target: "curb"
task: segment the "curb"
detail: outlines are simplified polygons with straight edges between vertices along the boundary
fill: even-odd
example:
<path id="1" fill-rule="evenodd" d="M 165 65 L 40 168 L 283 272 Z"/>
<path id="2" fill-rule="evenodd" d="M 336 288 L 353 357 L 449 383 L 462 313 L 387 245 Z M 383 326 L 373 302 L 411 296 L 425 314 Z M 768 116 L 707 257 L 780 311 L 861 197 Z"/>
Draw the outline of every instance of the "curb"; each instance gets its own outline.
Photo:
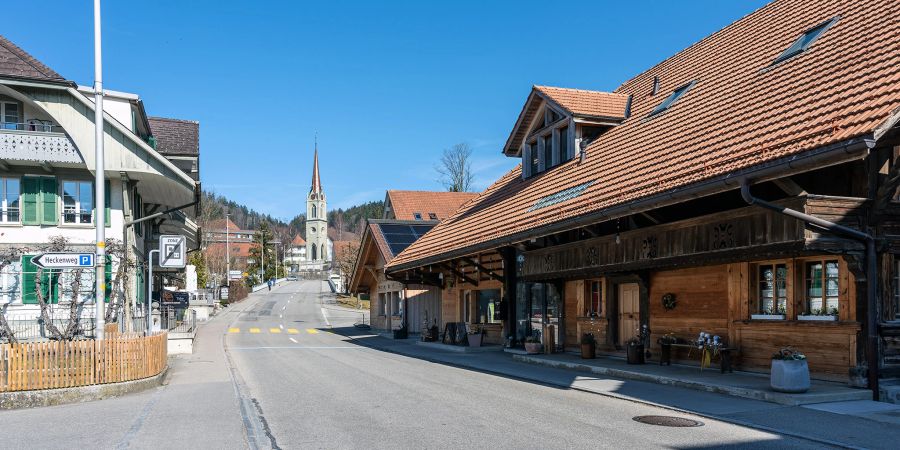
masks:
<path id="1" fill-rule="evenodd" d="M 142 379 L 123 382 L 65 388 L 7 392 L 0 393 L 0 410 L 7 410 L 43 407 L 85 402 L 113 398 L 143 391 L 163 385 L 168 375 L 170 366 L 167 365 L 165 369 L 157 375 Z"/>
<path id="2" fill-rule="evenodd" d="M 720 394 L 773 403 L 785 406 L 798 406 L 818 403 L 869 399 L 868 391 L 834 394 L 810 393 L 800 397 L 763 391 L 756 389 L 709 384 L 657 375 L 640 373 L 613 368 L 593 366 L 565 361 L 556 361 L 524 355 L 515 354 L 511 356 L 515 361 L 541 366 L 589 373 L 593 374 L 673 386 L 700 391 Z"/>
<path id="3" fill-rule="evenodd" d="M 558 384 L 529 377 L 490 369 L 480 368 L 470 365 L 447 361 L 435 357 L 414 355 L 390 348 L 375 346 L 358 340 L 353 336 L 335 332 L 337 334 L 349 338 L 359 345 L 388 353 L 414 358 L 430 362 L 463 369 L 472 369 L 485 373 L 556 388 L 564 388 L 654 407 L 680 413 L 719 421 L 758 430 L 805 440 L 834 447 L 857 450 L 865 447 L 854 446 L 846 443 L 825 439 L 815 436 L 770 427 L 741 420 L 694 411 L 620 395 L 605 391 L 598 391 L 575 386 Z M 557 368 L 561 370 L 569 370 L 562 368 Z"/>

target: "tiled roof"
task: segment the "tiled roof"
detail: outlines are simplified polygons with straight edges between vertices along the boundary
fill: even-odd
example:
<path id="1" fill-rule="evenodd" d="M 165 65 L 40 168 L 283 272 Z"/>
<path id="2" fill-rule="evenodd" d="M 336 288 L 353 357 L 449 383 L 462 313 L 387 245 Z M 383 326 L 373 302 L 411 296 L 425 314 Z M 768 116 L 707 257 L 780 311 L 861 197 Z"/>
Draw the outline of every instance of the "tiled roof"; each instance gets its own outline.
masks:
<path id="1" fill-rule="evenodd" d="M 307 242 L 302 238 L 300 234 L 298 234 L 292 239 L 291 244 L 293 246 L 304 246 Z"/>
<path id="2" fill-rule="evenodd" d="M 255 243 L 243 242 L 233 242 L 228 245 L 230 246 L 229 255 L 236 258 L 245 258 L 250 256 L 250 250 L 254 247 Z M 226 244 L 222 242 L 210 243 L 207 251 L 211 254 L 217 255 L 226 253 Z"/>
<path id="3" fill-rule="evenodd" d="M 442 220 L 448 217 L 458 210 L 462 205 L 478 196 L 478 193 L 435 191 L 420 191 L 388 190 L 387 198 L 396 220 L 416 220 L 414 214 L 420 212 L 422 220 L 432 220 L 429 214 L 434 214 L 437 220 Z"/>
<path id="4" fill-rule="evenodd" d="M 55 81 L 57 82 L 66 81 L 63 77 L 39 61 L 4 37 L 0 34 L 0 75 L 2 75 L 46 81 Z"/>
<path id="5" fill-rule="evenodd" d="M 534 86 L 534 90 L 542 94 L 575 116 L 625 119 L 627 112 L 628 94 L 585 90 L 542 86 Z"/>
<path id="6" fill-rule="evenodd" d="M 148 117 L 151 129 L 151 134 L 157 139 L 157 151 L 163 154 L 170 155 L 199 155 L 199 122 L 195 121 L 176 119 L 157 117 Z"/>
<path id="7" fill-rule="evenodd" d="M 599 137 L 589 145 L 585 163 L 573 160 L 523 181 L 520 166 L 503 176 L 464 209 L 448 218 L 392 261 L 390 269 L 397 270 L 485 250 L 543 230 L 561 229 L 577 217 L 597 217 L 613 208 L 696 185 L 862 136 L 873 136 L 884 127 L 900 105 L 900 3 L 893 0 L 875 0 L 866 2 L 777 0 L 708 37 L 619 86 L 615 93 L 632 95 L 631 116 Z M 773 61 L 807 30 L 837 16 L 841 18 L 806 51 L 772 67 Z M 531 209 L 540 199 L 587 182 L 593 182 L 581 195 L 549 207 Z M 697 83 L 669 109 L 650 118 L 648 114 L 677 88 L 693 80 Z M 651 95 L 654 77 L 659 77 L 660 87 L 657 95 Z"/>
<path id="8" fill-rule="evenodd" d="M 226 229 L 226 224 L 229 232 L 233 231 L 237 231 L 239 228 L 234 222 L 229 219 L 215 219 L 210 221 L 206 224 L 204 228 L 210 230 L 220 230 L 224 232 Z"/>

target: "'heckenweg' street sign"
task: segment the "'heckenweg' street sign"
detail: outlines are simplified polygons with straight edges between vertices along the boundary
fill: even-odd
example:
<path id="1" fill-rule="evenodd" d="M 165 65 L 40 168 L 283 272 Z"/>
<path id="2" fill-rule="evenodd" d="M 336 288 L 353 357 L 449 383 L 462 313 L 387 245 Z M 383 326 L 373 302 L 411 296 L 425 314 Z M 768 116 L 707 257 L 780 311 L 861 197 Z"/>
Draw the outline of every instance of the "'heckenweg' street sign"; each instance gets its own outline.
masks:
<path id="1" fill-rule="evenodd" d="M 94 267 L 94 254 L 90 253 L 44 253 L 34 256 L 31 260 L 32 264 L 44 269 L 69 268 L 83 268 Z"/>

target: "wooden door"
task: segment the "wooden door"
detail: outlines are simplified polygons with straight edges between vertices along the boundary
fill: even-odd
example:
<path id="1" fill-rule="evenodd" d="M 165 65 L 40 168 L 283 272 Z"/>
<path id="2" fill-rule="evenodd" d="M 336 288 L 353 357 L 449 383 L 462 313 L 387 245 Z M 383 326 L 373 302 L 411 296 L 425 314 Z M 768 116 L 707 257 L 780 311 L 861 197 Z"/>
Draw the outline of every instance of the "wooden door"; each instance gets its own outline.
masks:
<path id="1" fill-rule="evenodd" d="M 619 339 L 618 344 L 622 345 L 629 339 L 637 335 L 640 324 L 639 291 L 639 286 L 635 283 L 625 283 L 618 286 L 618 335 Z"/>

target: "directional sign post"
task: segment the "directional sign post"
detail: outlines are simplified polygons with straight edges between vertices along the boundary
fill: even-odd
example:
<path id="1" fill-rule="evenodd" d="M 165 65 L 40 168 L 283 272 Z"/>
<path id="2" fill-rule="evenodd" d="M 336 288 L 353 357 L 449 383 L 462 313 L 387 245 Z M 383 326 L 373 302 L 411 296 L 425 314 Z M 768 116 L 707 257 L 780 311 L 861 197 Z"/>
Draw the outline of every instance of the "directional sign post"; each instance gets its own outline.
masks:
<path id="1" fill-rule="evenodd" d="M 95 266 L 95 255 L 92 253 L 45 253 L 34 256 L 31 260 L 32 264 L 45 269 L 87 268 Z"/>
<path id="2" fill-rule="evenodd" d="M 159 246 L 159 266 L 167 268 L 184 268 L 186 265 L 186 240 L 184 236 L 178 235 L 164 235 L 160 237 Z"/>

